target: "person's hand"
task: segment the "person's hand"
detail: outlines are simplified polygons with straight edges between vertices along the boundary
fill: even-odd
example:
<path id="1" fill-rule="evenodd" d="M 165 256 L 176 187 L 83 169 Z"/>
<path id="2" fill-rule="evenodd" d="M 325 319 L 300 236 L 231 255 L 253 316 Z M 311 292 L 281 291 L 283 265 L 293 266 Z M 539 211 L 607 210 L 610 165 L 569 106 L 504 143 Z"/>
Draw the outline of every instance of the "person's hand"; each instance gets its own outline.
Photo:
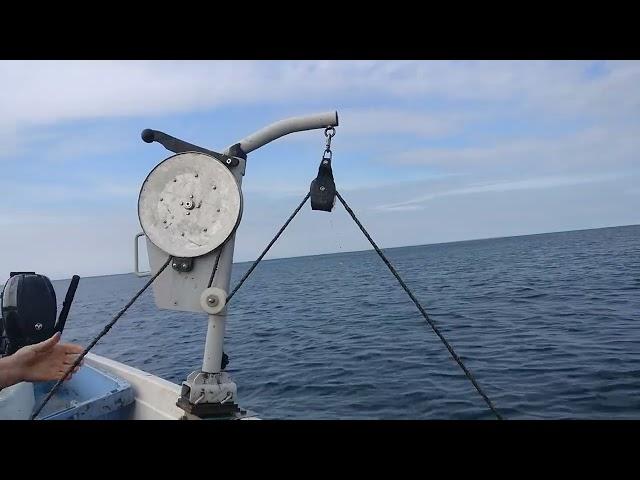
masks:
<path id="1" fill-rule="evenodd" d="M 35 344 L 26 346 L 20 349 L 7 359 L 11 359 L 17 375 L 20 381 L 29 381 L 34 382 L 59 380 L 78 357 L 83 352 L 84 348 L 78 345 L 72 344 L 59 344 L 61 334 L 58 332 L 48 340 Z M 71 379 L 72 375 L 78 370 L 79 366 L 67 377 L 67 380 Z"/>

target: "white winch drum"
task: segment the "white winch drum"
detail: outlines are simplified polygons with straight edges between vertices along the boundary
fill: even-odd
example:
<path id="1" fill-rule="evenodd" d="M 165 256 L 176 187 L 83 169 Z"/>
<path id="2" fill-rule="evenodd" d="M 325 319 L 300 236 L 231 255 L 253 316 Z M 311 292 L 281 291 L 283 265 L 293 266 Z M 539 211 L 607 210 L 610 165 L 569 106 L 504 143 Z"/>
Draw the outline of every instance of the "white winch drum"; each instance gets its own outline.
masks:
<path id="1" fill-rule="evenodd" d="M 197 257 L 209 253 L 225 242 L 238 226 L 242 213 L 242 194 L 235 177 L 226 166 L 212 156 L 197 152 L 186 152 L 171 156 L 156 166 L 149 174 L 142 185 L 138 202 L 138 215 L 144 233 L 152 243 L 165 252 L 175 257 Z"/>

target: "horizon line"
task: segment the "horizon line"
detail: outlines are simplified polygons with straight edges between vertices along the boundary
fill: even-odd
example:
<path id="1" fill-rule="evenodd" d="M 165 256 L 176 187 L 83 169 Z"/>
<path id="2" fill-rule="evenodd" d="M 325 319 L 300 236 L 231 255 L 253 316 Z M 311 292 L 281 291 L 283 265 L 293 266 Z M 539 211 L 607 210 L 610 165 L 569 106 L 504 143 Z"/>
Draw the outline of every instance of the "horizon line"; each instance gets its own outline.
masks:
<path id="1" fill-rule="evenodd" d="M 500 239 L 552 234 L 576 232 L 594 230 L 614 228 L 622 228 L 640 226 L 640 222 L 635 224 L 617 225 L 569 230 L 563 230 L 525 234 L 490 237 L 473 238 L 461 240 L 454 240 L 450 241 L 408 245 L 403 245 L 391 247 L 380 247 L 381 250 L 390 250 L 402 248 L 407 248 L 451 244 L 477 241 L 494 240 Z M 373 248 L 359 250 L 343 251 L 315 254 L 290 256 L 266 258 L 261 261 L 279 260 L 312 257 L 373 251 Z M 101 277 L 134 274 L 134 271 L 127 272 L 95 275 L 88 275 L 81 278 L 96 278 Z M 254 260 L 244 260 L 242 261 L 234 261 L 233 265 L 253 262 Z M 70 278 L 52 278 L 51 281 L 59 281 L 70 280 Z"/>

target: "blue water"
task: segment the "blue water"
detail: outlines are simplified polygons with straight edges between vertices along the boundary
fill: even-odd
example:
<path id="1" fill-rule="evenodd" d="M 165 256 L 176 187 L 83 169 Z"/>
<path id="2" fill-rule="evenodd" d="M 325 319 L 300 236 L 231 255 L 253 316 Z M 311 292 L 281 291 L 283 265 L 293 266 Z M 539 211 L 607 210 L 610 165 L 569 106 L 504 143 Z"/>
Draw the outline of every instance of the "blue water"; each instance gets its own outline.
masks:
<path id="1" fill-rule="evenodd" d="M 578 419 L 640 418 L 640 226 L 623 227 L 388 249 L 388 256 L 503 415 L 511 419 Z M 263 261 L 231 302 L 225 350 L 230 356 L 229 371 L 237 383 L 241 405 L 266 418 L 301 419 L 480 419 L 493 418 L 482 400 L 374 251 Z M 93 351 L 179 383 L 201 364 L 207 316 L 157 310 L 149 290 L 138 301 Z M 82 279 L 63 338 L 86 345 L 147 280 L 130 274 Z M 249 263 L 236 264 L 232 284 L 248 269 Z M 69 281 L 55 281 L 58 296 L 61 301 Z"/>

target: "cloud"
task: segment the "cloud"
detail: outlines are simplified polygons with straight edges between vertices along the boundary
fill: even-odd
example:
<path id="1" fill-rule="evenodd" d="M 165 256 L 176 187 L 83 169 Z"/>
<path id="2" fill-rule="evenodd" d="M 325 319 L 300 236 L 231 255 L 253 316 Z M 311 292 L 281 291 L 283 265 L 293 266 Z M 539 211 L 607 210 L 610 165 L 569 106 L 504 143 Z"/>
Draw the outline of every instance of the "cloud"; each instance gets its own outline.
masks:
<path id="1" fill-rule="evenodd" d="M 440 166 L 448 170 L 472 169 L 476 170 L 503 167 L 516 168 L 521 171 L 563 171 L 590 168 L 606 171 L 612 168 L 636 166 L 640 149 L 640 125 L 628 125 L 620 128 L 612 128 L 608 126 L 599 126 L 569 134 L 547 138 L 507 138 L 490 145 L 483 145 L 443 148 L 421 148 L 395 153 L 392 158 L 382 158 L 378 160 L 391 164 Z"/>
<path id="2" fill-rule="evenodd" d="M 149 115 L 203 110 L 231 104 L 277 104 L 284 101 L 317 99 L 321 101 L 372 97 L 413 99 L 434 98 L 449 101 L 520 102 L 524 105 L 549 111 L 577 114 L 607 112 L 612 115 L 638 111 L 640 94 L 636 86 L 640 80 L 640 62 L 605 62 L 599 76 L 588 74 L 589 62 L 524 62 L 364 61 L 282 61 L 278 62 L 256 61 L 1 61 L 0 66 L 0 102 L 3 106 L 3 125 L 23 125 L 48 124 L 75 119 Z"/>
<path id="3" fill-rule="evenodd" d="M 6 223 L 11 218 L 24 217 L 28 218 L 55 217 L 61 210 L 68 211 L 73 211 L 83 215 L 89 214 L 96 205 L 102 205 L 111 209 L 115 208 L 114 200 L 130 200 L 134 209 L 140 189 L 140 184 L 131 179 L 121 180 L 116 177 L 85 175 L 80 174 L 71 178 L 72 182 L 48 182 L 44 180 L 37 182 L 26 180 L 18 182 L 0 178 L 0 190 L 5 195 L 4 212 L 0 219 L 4 218 Z M 37 208 L 40 210 L 28 210 Z"/>
<path id="4" fill-rule="evenodd" d="M 472 185 L 473 179 L 458 177 L 439 179 L 439 183 L 418 181 L 387 185 L 381 189 L 361 189 L 344 192 L 344 196 L 375 240 L 383 248 L 502 236 L 639 223 L 640 217 L 636 205 L 629 201 L 626 191 L 637 187 L 638 175 L 613 181 L 589 182 L 587 177 L 582 183 L 570 184 L 569 179 L 536 179 L 525 182 L 498 182 Z M 134 209 L 124 209 L 120 212 L 96 215 L 67 212 L 50 216 L 38 214 L 37 210 L 22 212 L 6 224 L 8 214 L 0 213 L 0 284 L 11 270 L 35 270 L 57 278 L 68 277 L 75 272 L 83 276 L 127 272 L 133 271 L 133 237 L 141 229 Z M 369 249 L 370 245 L 341 206 L 337 204 L 332 213 L 315 212 L 307 205 L 294 220 L 266 257 L 273 258 Z M 239 262 L 255 259 L 300 201 L 299 195 L 279 198 L 253 193 L 247 196 L 242 222 L 238 231 L 234 259 Z M 422 204 L 408 204 L 401 208 L 381 210 L 374 206 L 398 203 L 401 198 L 414 197 L 436 187 L 444 191 L 475 187 L 482 195 L 457 194 L 436 196 L 430 200 L 429 208 L 417 208 Z M 545 188 L 544 194 L 531 195 L 531 187 L 541 189 L 553 184 L 557 188 Z M 381 263 L 381 274 L 386 271 Z"/>
<path id="5" fill-rule="evenodd" d="M 437 198 L 442 197 L 456 196 L 483 193 L 506 192 L 520 190 L 531 190 L 555 188 L 598 182 L 610 181 L 621 177 L 619 175 L 613 174 L 590 177 L 579 177 L 574 176 L 562 177 L 548 177 L 485 183 L 483 184 L 475 184 L 464 187 L 447 189 L 416 197 L 401 202 L 388 204 L 379 205 L 373 208 L 383 211 L 395 211 L 418 210 L 425 207 L 425 203 Z"/>
<path id="6" fill-rule="evenodd" d="M 472 179 L 459 177 L 428 181 L 406 182 L 386 185 L 383 189 L 359 189 L 343 193 L 345 198 L 378 244 L 383 248 L 471 239 L 527 234 L 640 223 L 640 214 L 633 203 L 628 201 L 625 191 L 638 183 L 639 175 L 620 178 L 609 177 L 597 178 L 584 177 L 578 182 L 569 177 L 541 178 L 518 181 L 489 182 L 479 184 Z M 269 253 L 268 258 L 370 249 L 371 247 L 341 205 L 337 204 L 332 213 L 316 212 L 304 208 Z M 265 201 L 256 196 L 247 202 L 245 214 L 238 235 L 236 254 L 237 261 L 255 258 L 295 207 L 300 198 L 292 197 L 278 201 Z M 410 195 L 414 197 L 436 188 L 443 192 L 467 189 L 470 193 L 433 196 L 426 209 L 420 204 L 407 204 L 395 209 L 380 209 L 375 206 L 393 204 L 393 200 Z M 381 272 L 386 271 L 381 263 Z M 471 194 L 474 190 L 481 194 Z"/>
<path id="7" fill-rule="evenodd" d="M 10 271 L 36 271 L 55 278 L 69 278 L 72 274 L 77 273 L 82 276 L 111 274 L 117 272 L 133 272 L 133 236 L 140 228 L 134 215 L 123 216 L 103 215 L 70 215 L 40 216 L 30 213 L 21 218 L 17 215 L 13 218 L 0 218 L 3 235 L 0 235 L 0 283 L 8 277 Z"/>
<path id="8" fill-rule="evenodd" d="M 338 108 L 341 121 L 334 150 L 336 181 L 381 245 L 390 246 L 636 222 L 631 195 L 637 195 L 637 155 L 640 145 L 640 62 L 294 61 L 0 61 L 0 159 L 3 165 L 0 186 L 5 201 L 0 211 L 2 268 L 28 268 L 25 263 L 70 276 L 79 265 L 86 275 L 130 270 L 132 237 L 139 229 L 135 212 L 137 194 L 143 178 L 165 153 L 160 146 L 141 149 L 138 126 L 152 119 L 195 143 L 208 142 L 212 131 L 228 140 L 286 116 Z M 308 132 L 268 146 L 252 159 L 244 182 L 247 203 L 236 255 L 237 260 L 253 259 L 292 210 L 315 174 L 324 140 L 320 132 Z M 369 248 L 337 206 L 337 212 L 325 216 L 305 210 L 274 249 L 273 257 Z"/>
<path id="9" fill-rule="evenodd" d="M 472 115 L 468 113 L 462 113 L 430 111 L 413 111 L 409 109 L 366 108 L 364 109 L 347 109 L 340 112 L 342 126 L 340 130 L 340 136 L 355 135 L 413 135 L 425 138 L 447 135 L 460 130 L 465 121 L 470 119 Z"/>

